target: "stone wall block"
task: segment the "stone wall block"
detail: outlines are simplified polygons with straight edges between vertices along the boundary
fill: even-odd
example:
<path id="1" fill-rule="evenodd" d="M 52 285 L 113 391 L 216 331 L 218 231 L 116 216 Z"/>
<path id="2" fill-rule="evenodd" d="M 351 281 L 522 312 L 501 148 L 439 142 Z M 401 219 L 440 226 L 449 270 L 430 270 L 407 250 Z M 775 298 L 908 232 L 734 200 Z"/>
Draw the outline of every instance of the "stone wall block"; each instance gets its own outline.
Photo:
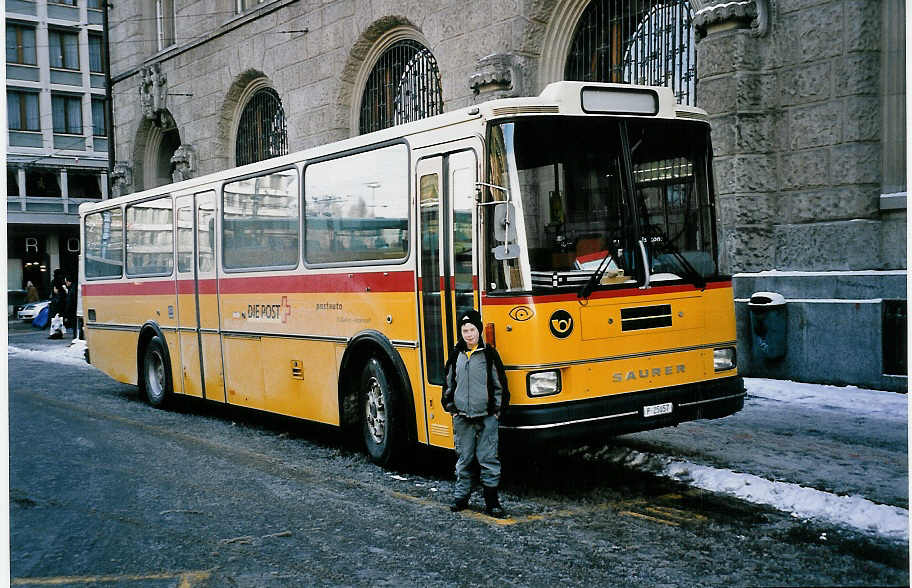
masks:
<path id="1" fill-rule="evenodd" d="M 516 18 L 508 22 L 513 22 L 514 34 L 514 38 L 520 43 L 513 46 L 520 51 L 527 54 L 536 54 L 540 52 L 546 29 L 546 24 L 521 18 Z"/>
<path id="2" fill-rule="evenodd" d="M 906 215 L 902 211 L 885 214 L 882 218 L 881 245 L 882 249 L 882 269 L 907 269 L 906 249 L 907 239 L 907 222 Z"/>
<path id="3" fill-rule="evenodd" d="M 790 138 L 789 147 L 794 150 L 831 145 L 839 142 L 841 138 L 841 122 L 843 111 L 842 105 L 837 102 L 826 102 L 818 104 L 790 109 L 788 114 Z"/>
<path id="4" fill-rule="evenodd" d="M 757 70 L 762 66 L 761 54 L 757 49 L 755 41 L 747 30 L 734 30 L 711 35 L 698 42 L 696 48 L 697 52 L 698 74 L 701 79 L 727 73 L 733 73 L 740 70 Z"/>
<path id="5" fill-rule="evenodd" d="M 714 163 L 717 191 L 721 194 L 764 192 L 773 192 L 778 189 L 776 156 L 756 155 L 748 155 L 718 159 Z"/>
<path id="6" fill-rule="evenodd" d="M 736 153 L 769 153 L 775 151 L 780 144 L 778 133 L 777 115 L 765 113 L 760 114 L 744 113 L 735 116 L 734 136 Z"/>
<path id="7" fill-rule="evenodd" d="M 777 10 L 781 16 L 787 16 L 790 18 L 795 18 L 793 13 L 802 11 L 806 9 L 832 3 L 833 0 L 788 0 L 784 2 L 781 1 L 777 2 Z"/>
<path id="8" fill-rule="evenodd" d="M 770 225 L 779 221 L 778 202 L 778 195 L 767 193 L 755 193 L 751 194 L 740 194 L 720 195 L 717 200 L 717 208 L 722 226 L 731 227 L 752 224 Z"/>
<path id="9" fill-rule="evenodd" d="M 336 0 L 326 4 L 323 9 L 323 19 L 324 25 L 334 23 L 354 15 L 354 0 Z"/>
<path id="10" fill-rule="evenodd" d="M 830 2 L 802 11 L 790 16 L 795 25 L 793 29 L 796 35 L 798 53 L 795 57 L 800 61 L 809 61 L 829 57 L 835 57 L 841 55 L 843 51 L 843 39 L 841 33 L 843 26 L 843 7 L 842 2 Z"/>
<path id="11" fill-rule="evenodd" d="M 718 158 L 728 156 L 734 154 L 735 144 L 735 137 L 736 117 L 731 115 L 712 118 L 710 122 L 714 157 Z"/>
<path id="12" fill-rule="evenodd" d="M 835 60 L 834 64 L 835 96 L 863 95 L 879 95 L 880 89 L 880 53 L 861 53 L 859 54 L 851 54 Z"/>
<path id="13" fill-rule="evenodd" d="M 881 2 L 866 0 L 847 0 L 845 7 L 845 48 L 846 52 L 863 51 L 879 51 L 881 40 L 880 36 L 881 26 Z"/>
<path id="14" fill-rule="evenodd" d="M 698 95 L 697 106 L 704 109 L 711 115 L 715 115 L 727 113 L 733 111 L 737 96 L 738 88 L 734 76 L 723 76 L 719 77 L 701 80 Z"/>
<path id="15" fill-rule="evenodd" d="M 846 221 L 804 224 L 776 225 L 774 229 L 776 247 L 775 268 L 782 270 L 824 271 L 866 269 L 879 266 L 880 250 L 880 222 L 872 220 L 852 220 Z"/>
<path id="16" fill-rule="evenodd" d="M 844 121 L 843 140 L 848 142 L 853 141 L 866 141 L 879 140 L 881 136 L 881 101 L 878 97 L 854 96 L 844 99 Z"/>
<path id="17" fill-rule="evenodd" d="M 725 229 L 725 248 L 727 252 L 729 269 L 732 273 L 760 271 L 770 269 L 773 265 L 772 231 L 768 228 L 756 226 L 737 226 Z"/>
<path id="18" fill-rule="evenodd" d="M 832 94 L 833 80 L 831 74 L 831 62 L 827 60 L 782 70 L 779 74 L 779 89 L 782 104 L 796 105 L 828 99 Z"/>
<path id="19" fill-rule="evenodd" d="M 881 151 L 879 143 L 847 143 L 832 148 L 832 185 L 855 184 L 868 184 L 879 183 L 881 176 Z"/>
<path id="20" fill-rule="evenodd" d="M 767 109 L 779 103 L 779 93 L 775 74 L 740 73 L 735 75 L 736 87 L 736 99 L 734 103 L 738 110 L 748 110 Z"/>
<path id="21" fill-rule="evenodd" d="M 796 190 L 826 186 L 829 182 L 829 162 L 830 156 L 829 149 L 816 149 L 812 150 L 792 152 L 782 154 L 780 166 L 782 189 Z"/>
<path id="22" fill-rule="evenodd" d="M 870 186 L 854 186 L 788 193 L 783 195 L 779 201 L 782 219 L 787 223 L 791 224 L 833 220 L 847 220 L 859 218 L 876 218 L 879 210 L 879 185 Z"/>

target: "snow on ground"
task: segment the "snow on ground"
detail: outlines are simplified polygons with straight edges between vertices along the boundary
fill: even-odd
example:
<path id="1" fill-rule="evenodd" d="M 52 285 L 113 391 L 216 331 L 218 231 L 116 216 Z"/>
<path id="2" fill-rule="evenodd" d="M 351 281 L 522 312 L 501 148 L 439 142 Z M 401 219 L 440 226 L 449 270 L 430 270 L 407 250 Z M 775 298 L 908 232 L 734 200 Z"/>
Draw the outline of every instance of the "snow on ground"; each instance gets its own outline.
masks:
<path id="1" fill-rule="evenodd" d="M 692 463 L 668 456 L 647 453 L 625 448 L 608 446 L 590 455 L 588 449 L 583 450 L 588 457 L 607 460 L 706 490 L 726 494 L 754 503 L 767 505 L 792 514 L 795 518 L 817 519 L 894 539 L 909 541 L 909 511 L 898 507 L 875 503 L 860 496 L 842 496 L 787 482 L 773 481 L 754 475 Z M 890 392 L 755 378 L 744 378 L 748 396 L 764 398 L 814 410 L 846 410 L 858 415 L 902 422 L 907 422 L 907 395 Z M 76 340 L 70 346 L 44 350 L 34 350 L 8 346 L 8 356 L 91 368 L 84 360 L 85 340 Z"/>
<path id="2" fill-rule="evenodd" d="M 903 422 L 907 421 L 908 396 L 900 393 L 863 389 L 852 386 L 843 387 L 827 385 L 802 383 L 789 381 L 755 378 L 743 378 L 749 396 L 758 397 L 785 402 L 799 407 L 812 408 L 816 410 L 847 410 L 858 416 L 875 416 L 880 419 L 893 420 Z"/>
<path id="3" fill-rule="evenodd" d="M 768 480 L 755 475 L 701 465 L 663 455 L 647 453 L 621 447 L 606 446 L 593 454 L 585 452 L 587 458 L 617 463 L 624 466 L 678 481 L 697 488 L 728 495 L 757 504 L 764 504 L 789 513 L 795 518 L 816 519 L 893 539 L 908 541 L 909 513 L 906 509 L 875 503 L 860 496 L 841 496 L 787 482 Z"/>
<path id="4" fill-rule="evenodd" d="M 63 364 L 89 368 L 92 366 L 85 361 L 86 341 L 76 339 L 73 343 L 66 347 L 60 347 L 38 350 L 21 348 L 11 345 L 8 346 L 8 356 L 45 362 Z"/>
<path id="5" fill-rule="evenodd" d="M 586 457 L 605 460 L 681 482 L 691 486 L 736 497 L 753 503 L 767 505 L 792 514 L 796 518 L 817 519 L 894 539 L 909 541 L 909 511 L 899 507 L 875 503 L 861 496 L 843 496 L 788 482 L 770 480 L 755 475 L 693 463 L 665 455 L 642 452 L 623 447 L 607 446 L 590 455 L 587 448 L 583 453 Z M 907 423 L 908 397 L 904 394 L 874 390 L 754 378 L 744 378 L 748 395 L 784 403 L 797 409 L 820 411 L 848 411 L 857 417 Z"/>

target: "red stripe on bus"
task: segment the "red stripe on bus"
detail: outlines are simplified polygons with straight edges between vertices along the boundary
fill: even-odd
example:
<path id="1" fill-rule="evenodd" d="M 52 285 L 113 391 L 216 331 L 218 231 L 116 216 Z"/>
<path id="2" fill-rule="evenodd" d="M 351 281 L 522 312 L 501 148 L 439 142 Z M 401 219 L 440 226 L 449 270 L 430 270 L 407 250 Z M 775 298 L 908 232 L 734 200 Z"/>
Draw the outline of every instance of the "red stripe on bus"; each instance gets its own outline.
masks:
<path id="1" fill-rule="evenodd" d="M 413 292 L 415 287 L 414 273 L 409 271 L 397 272 L 376 272 L 353 274 L 344 273 L 332 274 L 248 277 L 223 278 L 221 280 L 207 279 L 198 281 L 200 294 L 214 294 L 218 291 L 223 294 L 268 293 L 318 293 L 349 292 Z M 176 288 L 182 294 L 193 294 L 193 280 L 179 280 L 176 287 L 174 281 L 136 282 L 122 282 L 103 284 L 85 284 L 85 295 L 92 296 L 139 295 L 174 294 Z"/>
<path id="2" fill-rule="evenodd" d="M 175 281 L 169 280 L 167 281 L 131 282 L 122 282 L 102 284 L 98 284 L 90 283 L 85 285 L 84 295 L 89 296 L 121 296 L 144 295 L 163 295 L 167 294 L 174 295 L 176 291 Z"/>
<path id="3" fill-rule="evenodd" d="M 486 305 L 527 305 L 537 303 L 544 303 L 578 301 L 576 293 L 546 295 L 533 295 L 506 297 L 491 296 L 486 293 L 482 293 L 482 302 Z M 682 292 L 691 292 L 697 290 L 694 285 L 676 285 L 674 286 L 662 286 L 652 287 L 646 290 L 641 290 L 637 288 L 627 288 L 619 290 L 601 291 L 593 293 L 590 299 L 597 299 L 657 295 Z M 731 288 L 731 281 L 706 283 L 705 289 Z"/>

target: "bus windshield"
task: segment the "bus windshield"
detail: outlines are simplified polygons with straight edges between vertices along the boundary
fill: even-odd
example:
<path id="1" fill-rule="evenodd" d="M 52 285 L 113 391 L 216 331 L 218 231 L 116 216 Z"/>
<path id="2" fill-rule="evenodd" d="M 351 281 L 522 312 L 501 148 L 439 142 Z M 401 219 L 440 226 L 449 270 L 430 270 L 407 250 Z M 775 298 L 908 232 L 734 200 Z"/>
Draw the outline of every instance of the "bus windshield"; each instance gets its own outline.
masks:
<path id="1" fill-rule="evenodd" d="M 688 282 L 700 286 L 717 273 L 710 177 L 709 128 L 704 124 L 691 121 L 538 117 L 493 125 L 489 141 L 489 180 L 498 189 L 489 189 L 489 200 L 502 203 L 484 207 L 488 249 L 488 286 L 491 291 L 536 291 L 577 288 L 592 289 L 661 282 Z"/>

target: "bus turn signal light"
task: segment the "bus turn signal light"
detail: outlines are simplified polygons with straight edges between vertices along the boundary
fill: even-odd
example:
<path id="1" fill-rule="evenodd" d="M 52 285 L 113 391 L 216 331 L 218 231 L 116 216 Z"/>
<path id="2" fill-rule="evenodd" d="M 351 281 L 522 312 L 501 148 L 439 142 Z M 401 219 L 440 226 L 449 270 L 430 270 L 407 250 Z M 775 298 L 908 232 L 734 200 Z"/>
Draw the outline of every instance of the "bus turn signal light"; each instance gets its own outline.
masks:
<path id="1" fill-rule="evenodd" d="M 486 323 L 484 331 L 484 338 L 485 344 L 489 345 L 494 348 L 496 348 L 495 337 L 495 328 L 493 323 Z"/>

